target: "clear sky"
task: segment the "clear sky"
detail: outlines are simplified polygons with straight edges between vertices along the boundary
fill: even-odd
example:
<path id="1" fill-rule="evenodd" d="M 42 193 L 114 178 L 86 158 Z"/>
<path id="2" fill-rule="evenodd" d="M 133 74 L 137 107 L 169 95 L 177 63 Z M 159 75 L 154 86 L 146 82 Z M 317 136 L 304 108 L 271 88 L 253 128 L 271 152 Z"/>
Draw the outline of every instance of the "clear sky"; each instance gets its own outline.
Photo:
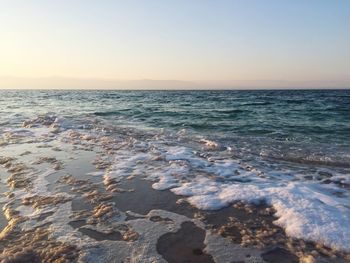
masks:
<path id="1" fill-rule="evenodd" d="M 68 86 L 92 79 L 97 82 L 133 80 L 180 80 L 176 83 L 200 83 L 214 87 L 235 85 L 240 86 L 278 85 L 291 86 L 350 87 L 350 0 L 142 0 L 50 0 L 0 0 L 0 87 L 22 85 L 24 81 L 38 81 L 49 86 L 59 79 Z"/>

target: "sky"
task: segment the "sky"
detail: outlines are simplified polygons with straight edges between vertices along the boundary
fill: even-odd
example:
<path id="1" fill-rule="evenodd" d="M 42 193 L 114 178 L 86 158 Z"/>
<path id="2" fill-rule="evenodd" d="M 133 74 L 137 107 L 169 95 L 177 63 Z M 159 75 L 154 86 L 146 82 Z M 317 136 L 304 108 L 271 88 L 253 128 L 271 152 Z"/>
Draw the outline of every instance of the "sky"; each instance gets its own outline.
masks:
<path id="1" fill-rule="evenodd" d="M 238 88 L 261 87 L 284 88 L 305 87 L 338 88 L 350 87 L 350 0 L 142 0 L 59 0 L 0 0 L 0 88 L 121 88 L 125 87 L 140 88 L 162 87 L 167 88 Z"/>

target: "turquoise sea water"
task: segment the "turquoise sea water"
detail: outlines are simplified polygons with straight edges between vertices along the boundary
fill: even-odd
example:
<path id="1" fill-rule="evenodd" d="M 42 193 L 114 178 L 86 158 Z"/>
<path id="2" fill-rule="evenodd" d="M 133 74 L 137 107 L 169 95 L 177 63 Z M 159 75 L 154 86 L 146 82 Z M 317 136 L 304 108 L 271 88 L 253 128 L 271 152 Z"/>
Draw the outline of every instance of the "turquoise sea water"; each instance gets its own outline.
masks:
<path id="1" fill-rule="evenodd" d="M 8 91 L 2 90 L 0 94 L 0 129 L 17 126 L 25 120 L 41 114 L 49 114 L 66 118 L 78 127 L 86 127 L 98 118 L 108 124 L 139 129 L 162 129 L 166 132 L 173 133 L 184 131 L 189 135 L 198 136 L 218 142 L 224 147 L 231 147 L 237 156 L 306 163 L 345 167 L 350 166 L 350 90 L 303 90 L 239 91 Z"/>

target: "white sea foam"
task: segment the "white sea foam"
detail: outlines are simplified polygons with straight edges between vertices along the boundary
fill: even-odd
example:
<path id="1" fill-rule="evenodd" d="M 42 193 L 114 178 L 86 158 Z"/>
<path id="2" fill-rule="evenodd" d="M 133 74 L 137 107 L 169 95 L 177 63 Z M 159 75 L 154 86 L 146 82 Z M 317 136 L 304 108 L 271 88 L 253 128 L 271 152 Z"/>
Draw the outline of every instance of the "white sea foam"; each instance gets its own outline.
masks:
<path id="1" fill-rule="evenodd" d="M 130 151 L 120 151 L 116 156 L 114 162 L 114 163 L 110 168 L 105 174 L 104 176 L 105 180 L 114 179 L 118 181 L 119 181 L 131 175 L 132 173 L 141 172 L 142 170 L 140 166 L 137 166 L 146 160 L 150 157 L 149 155 L 144 153 L 140 153 L 130 156 Z"/>
<path id="2" fill-rule="evenodd" d="M 332 194 L 340 189 L 333 184 L 323 184 L 313 181 L 301 181 L 302 176 L 296 174 L 293 178 L 293 170 L 280 171 L 275 169 L 268 173 L 264 173 L 258 169 L 237 161 L 228 159 L 209 160 L 198 156 L 195 151 L 188 147 L 178 146 L 164 147 L 160 145 L 157 151 L 162 153 L 164 161 L 153 161 L 151 153 L 144 153 L 148 150 L 143 148 L 143 153 L 139 154 L 124 151 L 121 155 L 117 153 L 116 162 L 113 170 L 108 173 L 111 177 L 120 179 L 134 172 L 145 171 L 149 179 L 158 181 L 152 185 L 154 189 L 160 190 L 169 189 L 175 194 L 186 196 L 189 202 L 200 209 L 215 210 L 225 207 L 236 201 L 244 201 L 254 203 L 265 202 L 275 208 L 277 219 L 275 223 L 284 228 L 287 234 L 292 237 L 305 239 L 317 242 L 336 249 L 350 251 L 350 229 L 348 225 L 350 218 L 350 200 L 348 196 L 338 197 Z"/>
<path id="3" fill-rule="evenodd" d="M 217 182 L 207 178 L 197 177 L 196 179 L 179 187 L 171 189 L 175 194 L 189 196 L 188 201 L 193 205 L 201 209 L 214 210 L 222 208 L 235 201 L 241 200 L 249 202 L 256 202 L 264 201 L 273 206 L 276 210 L 277 220 L 274 222 L 285 229 L 287 234 L 293 237 L 311 240 L 324 244 L 331 247 L 350 251 L 350 230 L 347 225 L 350 219 L 350 202 L 348 198 L 339 198 L 326 191 L 336 188 L 333 186 L 321 186 L 317 183 L 299 182 L 288 182 L 280 183 L 264 181 L 259 184 L 242 183 L 236 184 Z"/>
<path id="4" fill-rule="evenodd" d="M 339 249 L 350 250 L 350 231 L 348 227 L 349 217 L 350 216 L 348 206 L 349 202 L 339 198 L 329 196 L 320 192 L 317 185 L 313 183 L 308 184 L 297 182 L 291 182 L 283 186 L 259 186 L 248 184 L 232 184 L 228 185 L 220 183 L 215 183 L 201 179 L 194 182 L 186 184 L 180 187 L 172 189 L 174 193 L 182 195 L 190 196 L 188 199 L 191 204 L 201 209 L 215 210 L 226 206 L 235 201 L 242 200 L 255 203 L 259 202 L 263 200 L 274 207 L 278 218 L 275 223 L 285 229 L 287 234 L 293 237 L 312 240 Z"/>

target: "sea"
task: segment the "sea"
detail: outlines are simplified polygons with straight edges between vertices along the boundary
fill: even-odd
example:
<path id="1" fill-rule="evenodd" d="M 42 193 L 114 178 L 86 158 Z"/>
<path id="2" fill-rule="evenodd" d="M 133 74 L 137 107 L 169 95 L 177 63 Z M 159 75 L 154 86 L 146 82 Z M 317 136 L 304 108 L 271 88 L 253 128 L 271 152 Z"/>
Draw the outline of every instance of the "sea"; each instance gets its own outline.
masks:
<path id="1" fill-rule="evenodd" d="M 7 156 L 6 145 L 24 143 L 15 138 L 39 138 L 48 133 L 50 140 L 62 140 L 62 136 L 75 132 L 96 138 L 96 145 L 107 137 L 110 144 L 124 144 L 120 148 L 114 147 L 110 154 L 113 161 L 104 175 L 104 180 L 122 180 L 133 174 L 141 174 L 152 183 L 152 188 L 159 191 L 169 191 L 183 198 L 192 206 L 204 211 L 217 211 L 239 201 L 255 204 L 267 204 L 275 210 L 275 224 L 283 228 L 288 236 L 319 243 L 343 251 L 350 251 L 350 90 L 271 90 L 151 91 L 79 90 L 0 90 L 0 156 Z"/>

